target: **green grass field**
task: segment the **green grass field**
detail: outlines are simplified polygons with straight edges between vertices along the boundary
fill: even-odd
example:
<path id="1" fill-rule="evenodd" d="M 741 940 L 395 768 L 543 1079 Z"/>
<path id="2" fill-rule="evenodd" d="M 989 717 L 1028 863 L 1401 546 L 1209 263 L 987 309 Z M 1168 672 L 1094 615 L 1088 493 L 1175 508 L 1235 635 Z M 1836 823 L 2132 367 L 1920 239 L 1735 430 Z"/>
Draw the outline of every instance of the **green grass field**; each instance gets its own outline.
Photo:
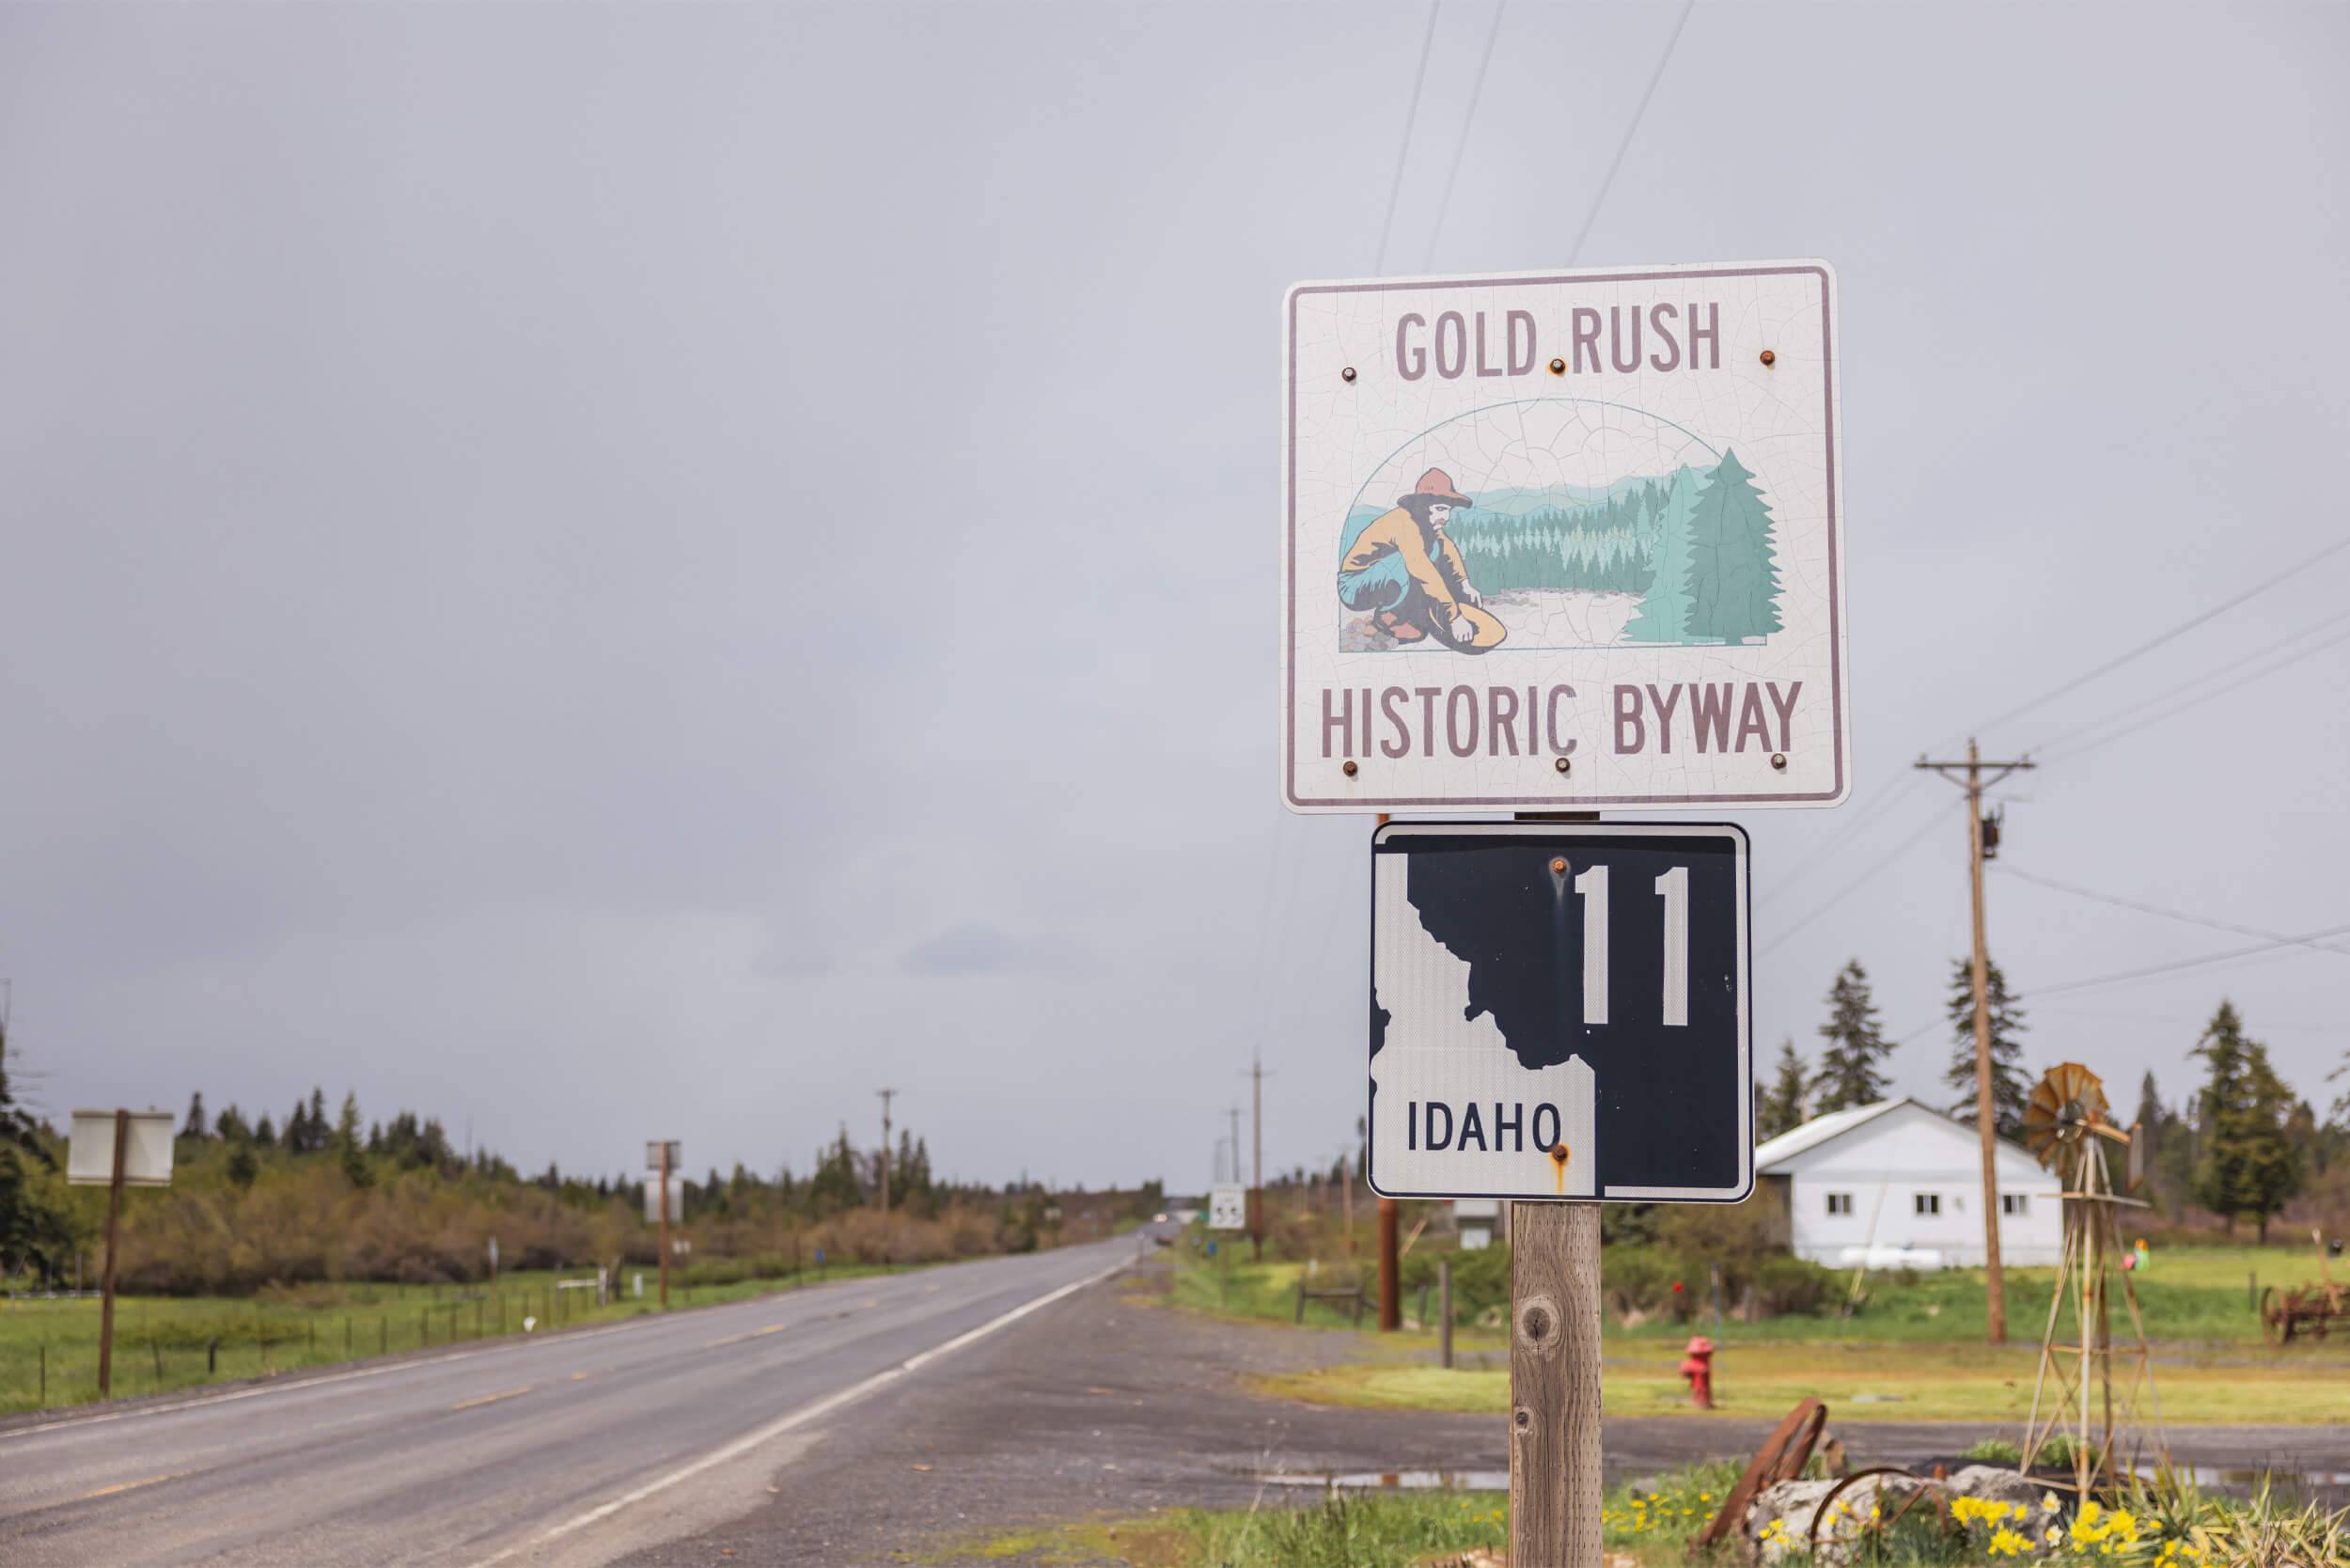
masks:
<path id="1" fill-rule="evenodd" d="M 593 1279 L 593 1273 L 511 1272 L 496 1287 L 377 1284 L 321 1285 L 250 1298 L 121 1296 L 117 1303 L 113 1383 L 116 1397 L 143 1395 L 523 1333 L 525 1318 L 534 1319 L 533 1333 L 622 1321 L 658 1309 L 656 1270 L 623 1270 L 610 1304 L 597 1309 L 592 1289 L 556 1290 L 558 1278 Z M 96 1400 L 101 1304 L 93 1295 L 70 1299 L 12 1298 L 0 1302 L 0 1413 L 70 1405 Z M 800 1278 L 687 1286 L 672 1276 L 672 1310 L 773 1294 L 821 1281 L 816 1270 Z M 820 1278 L 834 1280 L 878 1275 L 878 1266 L 828 1267 Z M 644 1297 L 631 1294 L 631 1276 L 644 1274 Z"/>
<path id="2" fill-rule="evenodd" d="M 1696 1415 L 1676 1367 L 1686 1338 L 1700 1332 L 1716 1341 L 1716 1415 L 1778 1416 L 1807 1394 L 1825 1399 L 1839 1419 L 1944 1419 L 2021 1424 L 2029 1410 L 2055 1271 L 2019 1268 L 2008 1274 L 2010 1345 L 1996 1352 L 1986 1344 L 1984 1285 L 1979 1269 L 1866 1279 L 1857 1311 L 1716 1325 L 1710 1310 L 1628 1326 L 1606 1317 L 1607 1405 L 1611 1413 Z M 2157 1250 L 2147 1272 L 2133 1275 L 2154 1355 L 2154 1391 L 2167 1420 L 2206 1422 L 2350 1423 L 2350 1322 L 2330 1339 L 2272 1349 L 2262 1339 L 2252 1289 L 2316 1281 L 2319 1267 L 2310 1248 L 2216 1247 Z M 1418 1298 L 1406 1297 L 1407 1333 L 1362 1336 L 1363 1362 L 1256 1380 L 1252 1387 L 1271 1396 L 1340 1405 L 1501 1413 L 1507 1406 L 1507 1369 L 1487 1364 L 1508 1349 L 1499 1327 L 1462 1327 L 1455 1346 L 1472 1365 L 1450 1372 L 1434 1366 L 1435 1335 L 1417 1327 Z M 1183 1251 L 1170 1297 L 1178 1307 L 1253 1321 L 1293 1322 L 1300 1264 L 1205 1258 Z M 1315 1301 L 1307 1309 L 1308 1326 L 1351 1327 L 1345 1309 Z M 2116 1298 L 2115 1329 L 2124 1335 L 2128 1318 Z"/>

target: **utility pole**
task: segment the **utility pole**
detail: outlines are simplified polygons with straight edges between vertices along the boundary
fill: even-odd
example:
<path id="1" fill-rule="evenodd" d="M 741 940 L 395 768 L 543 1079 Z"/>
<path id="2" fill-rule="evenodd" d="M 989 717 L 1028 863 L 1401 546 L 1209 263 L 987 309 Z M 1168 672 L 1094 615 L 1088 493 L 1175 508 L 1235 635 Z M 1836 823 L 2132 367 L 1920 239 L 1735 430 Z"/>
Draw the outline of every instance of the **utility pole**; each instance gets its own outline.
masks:
<path id="1" fill-rule="evenodd" d="M 659 1216 L 659 1277 L 660 1305 L 665 1311 L 668 1303 L 668 1284 L 671 1256 L 669 1230 L 671 1161 L 675 1143 L 671 1140 L 663 1139 L 658 1142 L 658 1174 L 657 1205 Z"/>
<path id="2" fill-rule="evenodd" d="M 898 1091 L 893 1088 L 885 1088 L 875 1091 L 883 1104 L 882 1120 L 883 1133 L 880 1168 L 880 1193 L 882 1216 L 885 1222 L 889 1212 L 890 1140 L 892 1126 L 890 1113 L 891 1100 Z"/>
<path id="3" fill-rule="evenodd" d="M 1953 775 L 1963 770 L 1968 838 L 1972 938 L 1971 975 L 1976 1087 L 1985 1248 L 1988 1342 L 1997 1345 L 2006 1341 L 2006 1321 L 1999 1231 L 2000 1220 L 1996 1168 L 1997 1143 L 1988 1004 L 1983 867 L 1986 856 L 1986 822 L 1981 807 L 1984 791 L 2014 772 L 2037 766 L 2028 759 L 1983 762 L 1977 742 L 1969 738 L 1966 761 L 1935 761 L 1921 758 L 1913 766 L 1960 783 Z M 1998 770 L 1989 780 L 1982 777 L 1985 767 Z M 1996 853 L 1996 827 L 1989 850 Z"/>
<path id="4" fill-rule="evenodd" d="M 1252 1130 L 1253 1151 L 1251 1177 L 1246 1199 L 1247 1230 L 1252 1245 L 1252 1258 L 1261 1261 L 1264 1230 L 1262 1174 L 1261 1107 L 1261 1082 L 1265 1075 L 1260 1051 L 1252 1051 Z"/>
<path id="5" fill-rule="evenodd" d="M 1231 1172 L 1233 1182 L 1242 1181 L 1241 1144 L 1238 1131 L 1240 1109 L 1236 1102 L 1230 1109 L 1230 1128 Z"/>

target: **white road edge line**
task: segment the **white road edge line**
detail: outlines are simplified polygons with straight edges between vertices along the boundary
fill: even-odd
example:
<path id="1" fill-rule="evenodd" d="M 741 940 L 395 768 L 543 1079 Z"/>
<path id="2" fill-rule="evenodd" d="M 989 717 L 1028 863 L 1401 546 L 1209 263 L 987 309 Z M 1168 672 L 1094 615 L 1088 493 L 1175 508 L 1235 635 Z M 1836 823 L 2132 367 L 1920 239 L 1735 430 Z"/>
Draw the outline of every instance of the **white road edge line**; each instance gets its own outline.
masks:
<path id="1" fill-rule="evenodd" d="M 474 1568 L 488 1568 L 554 1542 L 756 1449 L 789 1431 L 832 1412 L 1005 1327 L 1030 1313 L 1130 1268 L 1131 1262 L 1123 1259 L 1104 1270 L 1055 1289 L 932 1348 L 834 1393 L 776 1419 L 651 1482 L 480 1560 Z"/>

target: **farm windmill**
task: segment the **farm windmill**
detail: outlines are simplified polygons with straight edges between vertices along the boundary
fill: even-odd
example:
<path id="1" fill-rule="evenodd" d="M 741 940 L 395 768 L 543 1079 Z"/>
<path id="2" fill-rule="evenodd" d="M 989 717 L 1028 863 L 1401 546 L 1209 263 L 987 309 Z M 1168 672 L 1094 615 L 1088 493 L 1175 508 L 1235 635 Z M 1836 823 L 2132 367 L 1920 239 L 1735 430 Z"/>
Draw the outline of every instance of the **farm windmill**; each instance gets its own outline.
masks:
<path id="1" fill-rule="evenodd" d="M 2082 1497 L 2134 1471 L 2150 1440 L 2154 1459 L 2169 1466 L 2142 1319 L 2129 1271 L 2121 1266 L 2115 1206 L 2140 1201 L 2113 1191 L 2106 1144 L 2133 1145 L 2132 1134 L 2113 1124 L 2100 1080 L 2083 1065 L 2067 1062 L 2050 1069 L 2029 1091 L 2021 1129 L 2027 1148 L 2060 1179 L 2063 1219 L 2061 1258 L 2043 1341 L 2021 1464 L 2028 1469 L 2043 1446 L 2060 1435 L 2069 1439 L 2075 1489 Z M 2117 1394 L 2110 1308 L 2112 1282 L 2118 1276 L 2134 1341 L 2119 1353 L 2130 1366 Z M 2140 1167 L 2133 1146 L 2127 1170 L 2128 1185 L 2138 1185 Z M 2070 1343 L 2057 1337 L 2069 1304 L 2074 1333 Z M 2043 1397 L 2053 1382 L 2055 1397 L 2043 1422 Z M 2142 1424 L 2137 1408 L 2141 1388 L 2150 1411 Z M 2060 1354 L 2076 1357 L 2070 1367 L 2059 1362 Z"/>

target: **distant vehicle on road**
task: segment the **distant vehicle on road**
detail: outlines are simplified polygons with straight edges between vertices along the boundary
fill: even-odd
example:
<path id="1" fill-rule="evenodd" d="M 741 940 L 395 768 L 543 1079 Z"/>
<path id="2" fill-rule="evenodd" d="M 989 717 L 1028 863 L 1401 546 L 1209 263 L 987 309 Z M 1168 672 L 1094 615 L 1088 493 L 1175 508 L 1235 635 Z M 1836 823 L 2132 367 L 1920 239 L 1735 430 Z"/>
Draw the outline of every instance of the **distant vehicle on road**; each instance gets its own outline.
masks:
<path id="1" fill-rule="evenodd" d="M 1168 1214 L 1163 1211 L 1154 1215 L 1153 1223 L 1164 1224 L 1168 1222 Z"/>

